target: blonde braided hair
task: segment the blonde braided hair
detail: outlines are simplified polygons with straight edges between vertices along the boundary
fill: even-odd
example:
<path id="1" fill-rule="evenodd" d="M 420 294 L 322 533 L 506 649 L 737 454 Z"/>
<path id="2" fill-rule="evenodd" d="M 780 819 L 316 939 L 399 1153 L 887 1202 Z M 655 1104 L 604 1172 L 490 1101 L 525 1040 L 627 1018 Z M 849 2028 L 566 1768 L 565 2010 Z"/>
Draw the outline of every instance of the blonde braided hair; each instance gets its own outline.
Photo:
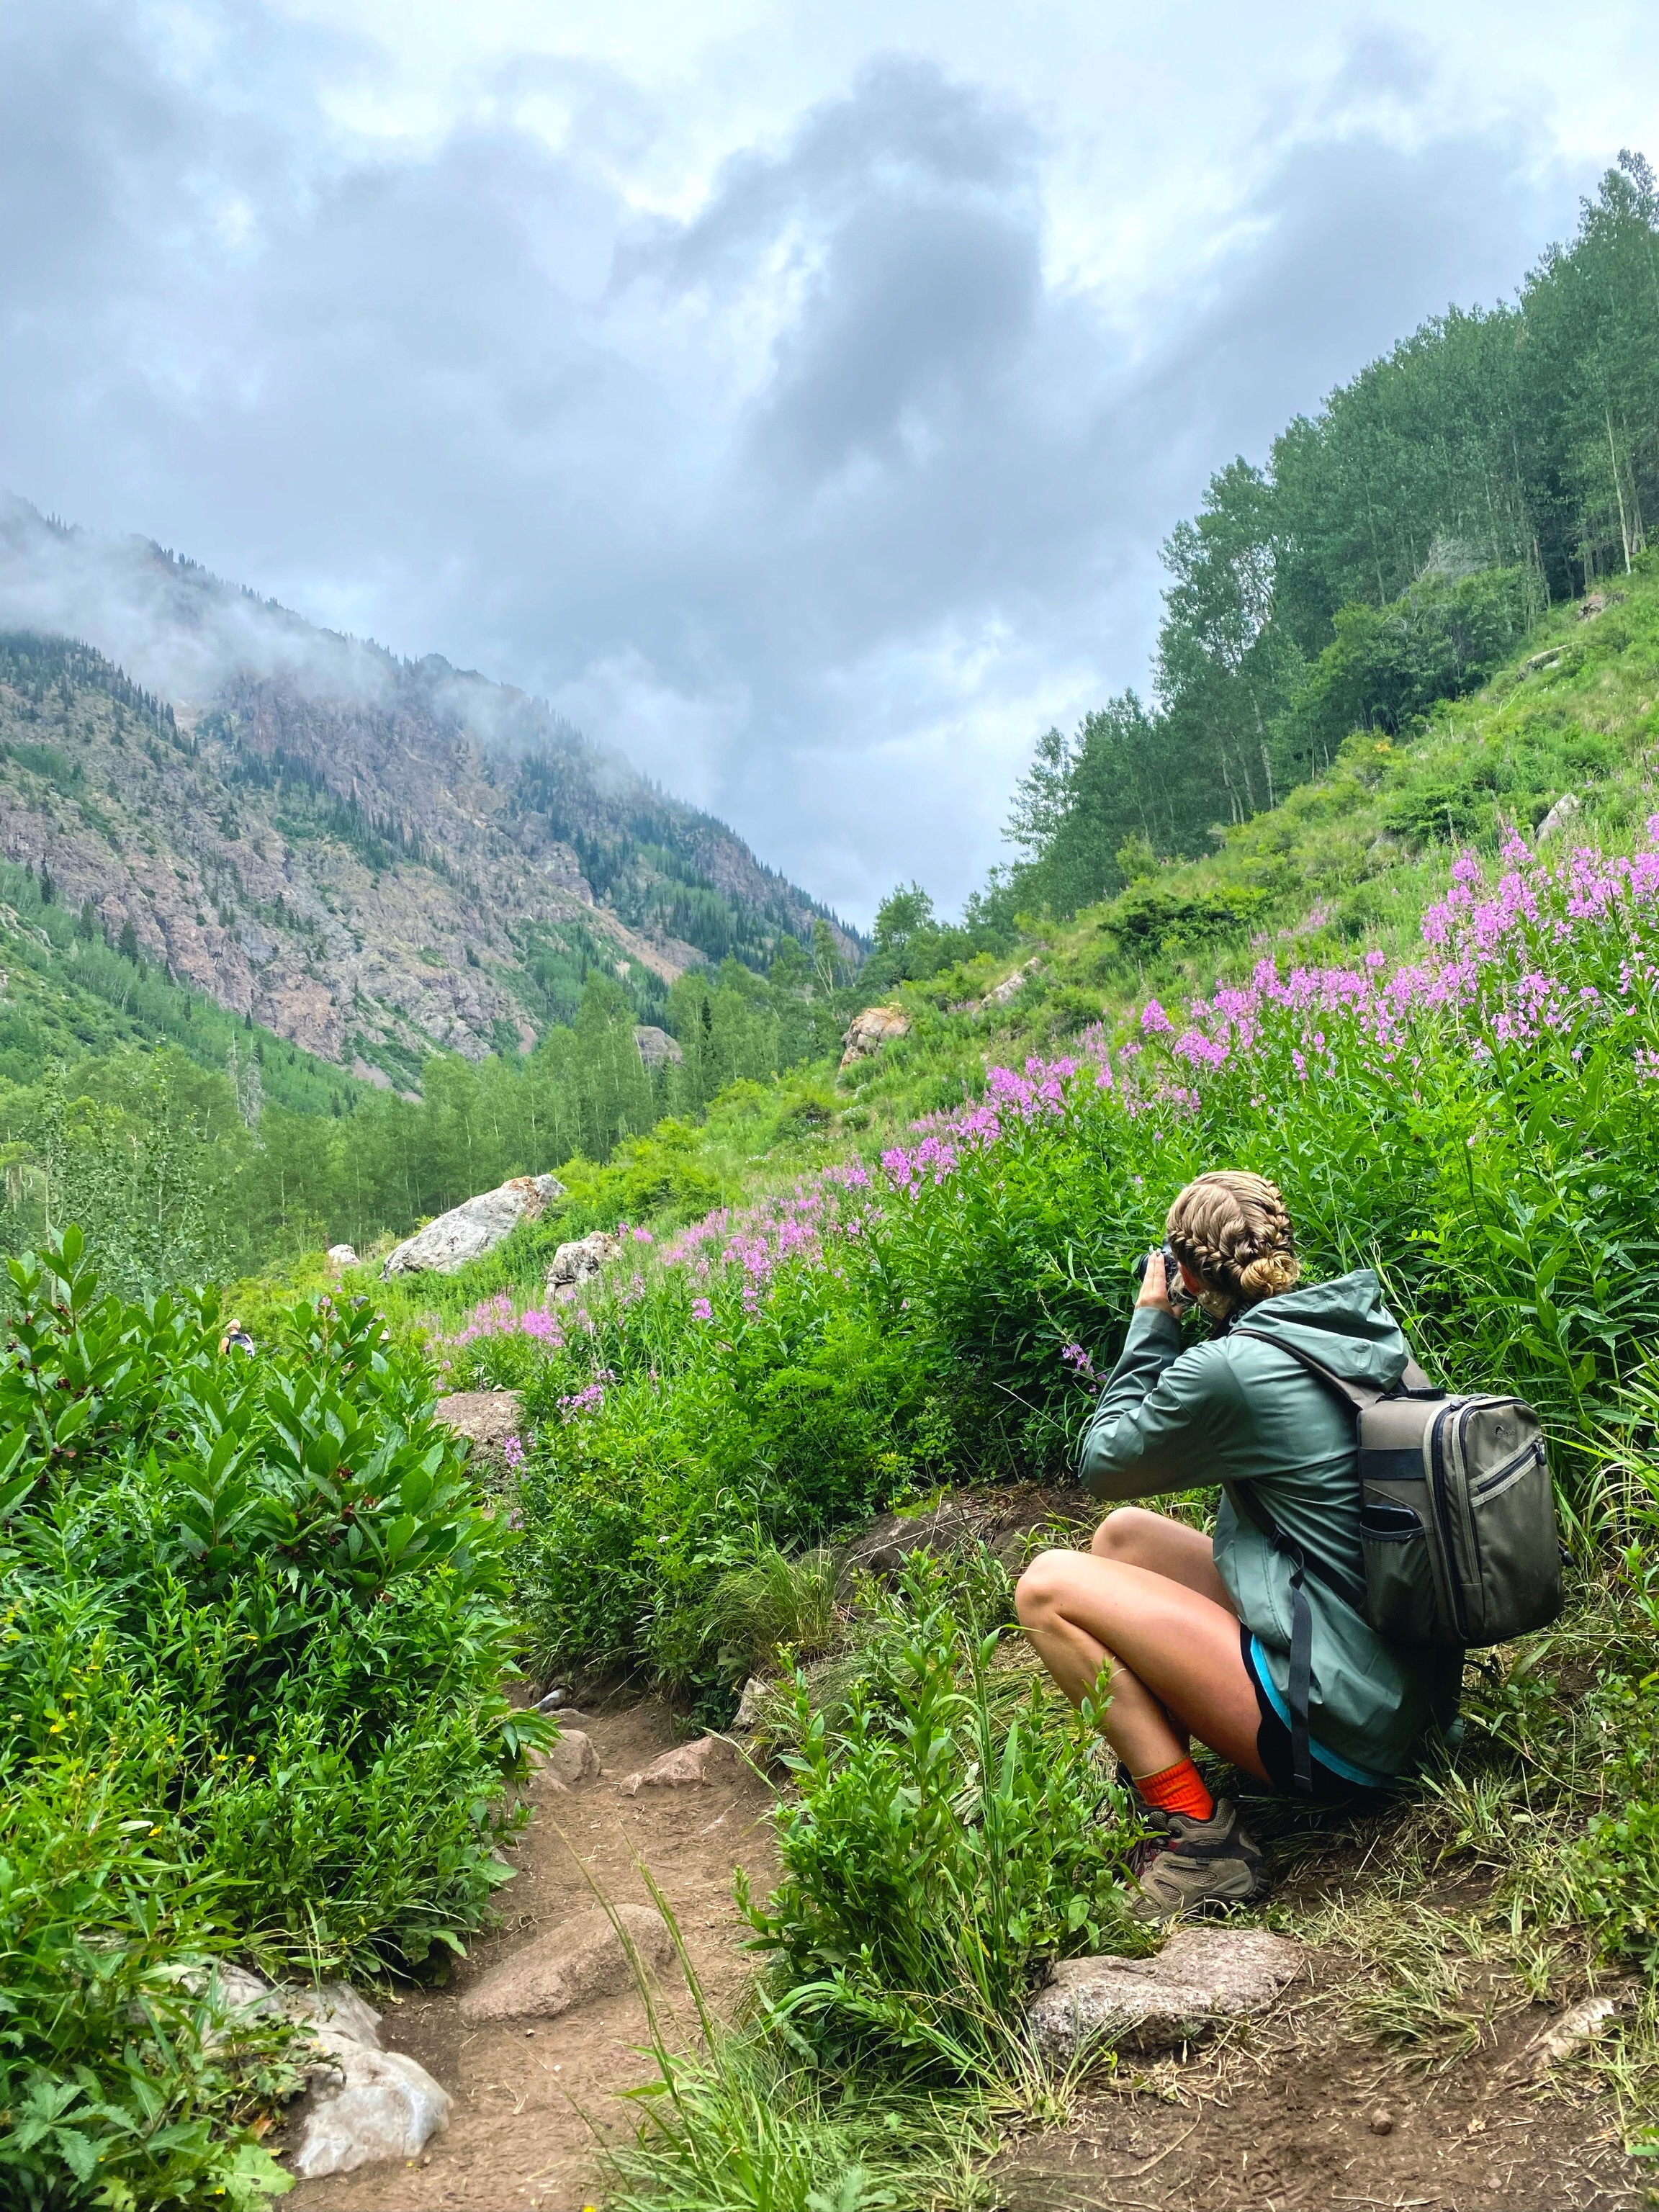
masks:
<path id="1" fill-rule="evenodd" d="M 1176 1255 L 1231 1310 L 1235 1305 L 1253 1304 L 1294 1288 L 1300 1273 L 1291 1223 L 1280 1192 L 1269 1180 L 1250 1172 L 1223 1170 L 1205 1174 L 1184 1188 L 1170 1206 L 1166 1223 L 1167 1239 Z"/>

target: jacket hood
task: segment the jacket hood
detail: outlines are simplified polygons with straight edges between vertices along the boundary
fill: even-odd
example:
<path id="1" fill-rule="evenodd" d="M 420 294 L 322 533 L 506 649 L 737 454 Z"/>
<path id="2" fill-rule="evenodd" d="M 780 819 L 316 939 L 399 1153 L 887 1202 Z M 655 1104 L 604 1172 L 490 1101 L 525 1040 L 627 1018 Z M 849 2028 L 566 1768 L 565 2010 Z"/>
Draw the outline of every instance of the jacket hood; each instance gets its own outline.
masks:
<path id="1" fill-rule="evenodd" d="M 1379 1280 L 1370 1269 L 1359 1269 L 1341 1277 L 1265 1300 L 1239 1316 L 1235 1330 L 1307 1352 L 1343 1379 L 1389 1390 L 1398 1385 L 1410 1354 L 1406 1338 L 1382 1302 Z"/>

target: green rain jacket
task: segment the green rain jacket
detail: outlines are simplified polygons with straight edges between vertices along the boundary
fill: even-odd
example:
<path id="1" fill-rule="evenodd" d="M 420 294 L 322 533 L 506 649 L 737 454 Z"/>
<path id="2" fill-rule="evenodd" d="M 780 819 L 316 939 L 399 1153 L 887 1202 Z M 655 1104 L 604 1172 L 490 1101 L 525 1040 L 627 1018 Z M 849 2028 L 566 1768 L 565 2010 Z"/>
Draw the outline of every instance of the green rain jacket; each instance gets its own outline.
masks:
<path id="1" fill-rule="evenodd" d="M 1303 1583 L 1312 1612 L 1312 1679 L 1309 1725 L 1316 1759 L 1351 1780 L 1376 1784 L 1411 1767 L 1431 1724 L 1454 1734 L 1462 1664 L 1461 1653 L 1387 1643 L 1365 1622 L 1355 1422 L 1352 1410 L 1279 1344 L 1299 1344 L 1344 1377 L 1389 1389 L 1399 1382 L 1409 1352 L 1404 1336 L 1382 1303 L 1376 1274 L 1365 1270 L 1261 1302 L 1249 1310 L 1249 1335 L 1229 1334 L 1185 1349 L 1177 1320 L 1160 1308 L 1136 1308 L 1123 1352 L 1090 1421 L 1081 1446 L 1080 1475 L 1097 1498 L 1122 1501 L 1219 1483 L 1253 1486 L 1273 1522 L 1303 1549 L 1310 1567 Z M 1251 1632 L 1257 1674 L 1287 1724 L 1292 1571 L 1290 1561 L 1223 1497 L 1214 1531 L 1215 1564 L 1243 1624 Z"/>

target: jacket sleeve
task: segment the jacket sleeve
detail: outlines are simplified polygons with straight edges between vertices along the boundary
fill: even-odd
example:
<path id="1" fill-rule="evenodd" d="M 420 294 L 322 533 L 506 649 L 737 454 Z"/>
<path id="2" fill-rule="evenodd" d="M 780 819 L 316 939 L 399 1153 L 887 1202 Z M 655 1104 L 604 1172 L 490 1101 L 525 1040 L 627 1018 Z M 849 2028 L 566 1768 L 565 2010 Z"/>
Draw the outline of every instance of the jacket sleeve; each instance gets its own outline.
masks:
<path id="1" fill-rule="evenodd" d="M 1214 1456 L 1217 1396 L 1206 1346 L 1184 1352 L 1179 1323 L 1171 1314 L 1144 1306 L 1134 1310 L 1124 1349 L 1085 1432 L 1079 1455 L 1079 1474 L 1085 1486 L 1100 1499 L 1120 1500 L 1193 1488 L 1217 1479 L 1208 1468 Z"/>

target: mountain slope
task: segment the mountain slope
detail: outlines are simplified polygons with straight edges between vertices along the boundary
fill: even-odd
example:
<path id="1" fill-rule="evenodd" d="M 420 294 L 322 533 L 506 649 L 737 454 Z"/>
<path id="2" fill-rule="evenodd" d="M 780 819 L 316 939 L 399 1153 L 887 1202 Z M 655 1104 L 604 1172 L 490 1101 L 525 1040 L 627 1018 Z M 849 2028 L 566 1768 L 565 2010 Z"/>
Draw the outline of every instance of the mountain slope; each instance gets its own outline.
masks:
<path id="1" fill-rule="evenodd" d="M 11 501 L 0 521 L 0 575 L 9 630 L 0 651 L 0 854 L 36 870 L 91 929 L 316 1054 L 373 1080 L 409 1085 L 430 1052 L 526 1048 L 551 1021 L 569 1018 L 590 969 L 617 975 L 647 1019 L 677 974 L 728 954 L 763 969 L 780 944 L 830 921 L 842 957 L 856 958 L 858 942 L 805 894 L 764 866 L 726 826 L 667 796 L 535 701 L 433 656 L 415 664 L 316 628 L 151 545 L 95 542 Z"/>

